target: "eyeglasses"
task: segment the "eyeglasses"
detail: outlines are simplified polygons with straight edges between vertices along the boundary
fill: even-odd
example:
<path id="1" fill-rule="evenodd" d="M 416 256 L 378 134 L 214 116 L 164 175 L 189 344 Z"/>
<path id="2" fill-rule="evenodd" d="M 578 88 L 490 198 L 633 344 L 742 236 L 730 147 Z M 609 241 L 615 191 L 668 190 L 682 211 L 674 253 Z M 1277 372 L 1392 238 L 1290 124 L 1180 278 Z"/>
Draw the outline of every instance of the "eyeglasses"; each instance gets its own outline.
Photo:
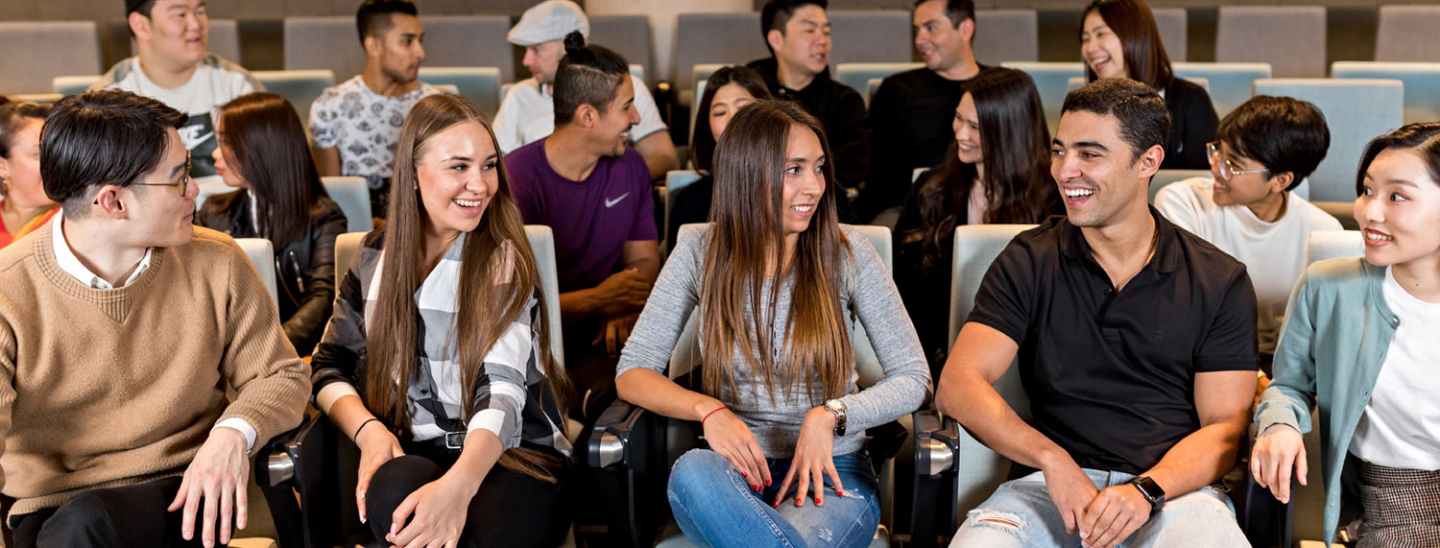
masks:
<path id="1" fill-rule="evenodd" d="M 190 174 L 191 168 L 190 153 L 187 151 L 187 159 L 183 169 L 183 173 L 179 181 L 171 183 L 144 183 L 142 182 L 132 183 L 133 185 L 144 186 L 178 187 L 180 196 L 183 197 L 187 194 L 191 179 Z"/>
<path id="2" fill-rule="evenodd" d="M 1208 159 L 1210 165 L 1217 170 L 1219 176 L 1225 180 L 1229 180 L 1236 176 L 1246 174 L 1267 172 L 1267 169 L 1244 170 L 1236 163 L 1228 159 L 1223 158 L 1221 153 L 1219 141 L 1207 143 Z"/>

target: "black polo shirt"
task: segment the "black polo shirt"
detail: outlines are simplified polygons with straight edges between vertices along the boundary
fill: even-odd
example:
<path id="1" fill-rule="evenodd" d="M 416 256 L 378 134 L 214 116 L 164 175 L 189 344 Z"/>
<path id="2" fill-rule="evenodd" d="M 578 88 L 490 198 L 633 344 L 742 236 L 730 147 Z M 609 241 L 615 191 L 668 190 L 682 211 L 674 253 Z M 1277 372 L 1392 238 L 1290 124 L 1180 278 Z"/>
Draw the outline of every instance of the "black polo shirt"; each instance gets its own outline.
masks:
<path id="1" fill-rule="evenodd" d="M 1018 343 L 1021 382 L 1030 400 L 1034 427 L 1068 452 L 1081 467 L 1138 474 L 1153 468 L 1175 443 L 1200 428 L 1193 392 L 1196 373 L 1257 369 L 1255 295 L 1244 265 L 1200 238 L 1175 226 L 1151 207 L 1158 229 L 1154 258 L 1118 293 L 1091 253 L 1080 229 L 1059 216 L 1017 236 L 991 265 L 977 293 L 975 308 L 968 319 L 997 329 Z"/>

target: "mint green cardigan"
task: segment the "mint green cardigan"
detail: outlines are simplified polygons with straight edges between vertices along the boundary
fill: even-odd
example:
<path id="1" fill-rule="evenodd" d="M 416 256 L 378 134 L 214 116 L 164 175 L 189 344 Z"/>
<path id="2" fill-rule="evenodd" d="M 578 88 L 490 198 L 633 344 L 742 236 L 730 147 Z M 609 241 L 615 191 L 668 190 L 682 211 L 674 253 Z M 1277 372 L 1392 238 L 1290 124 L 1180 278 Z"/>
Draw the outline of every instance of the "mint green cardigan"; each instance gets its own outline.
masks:
<path id="1" fill-rule="evenodd" d="M 1311 410 L 1318 402 L 1324 487 L 1326 494 L 1323 523 L 1326 546 L 1332 542 L 1340 514 L 1342 468 L 1356 427 L 1367 405 L 1399 322 L 1384 300 L 1382 288 L 1386 270 L 1357 257 L 1319 261 L 1306 269 L 1291 296 L 1274 361 L 1275 378 L 1263 394 L 1254 419 L 1259 433 L 1276 424 L 1287 424 L 1306 434 L 1312 429 Z"/>

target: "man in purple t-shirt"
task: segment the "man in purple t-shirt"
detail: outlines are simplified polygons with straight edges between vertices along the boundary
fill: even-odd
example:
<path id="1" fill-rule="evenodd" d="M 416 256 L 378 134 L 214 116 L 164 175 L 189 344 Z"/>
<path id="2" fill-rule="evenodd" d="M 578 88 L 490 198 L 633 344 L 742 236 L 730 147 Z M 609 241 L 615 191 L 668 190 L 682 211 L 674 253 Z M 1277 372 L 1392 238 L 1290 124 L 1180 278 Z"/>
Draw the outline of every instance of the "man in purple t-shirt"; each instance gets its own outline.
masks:
<path id="1" fill-rule="evenodd" d="M 581 395 L 589 391 L 598 395 L 612 391 L 616 358 L 646 300 L 661 265 L 648 168 L 641 154 L 626 147 L 627 131 L 640 119 L 633 107 L 634 93 L 625 58 L 601 46 L 574 47 L 567 37 L 567 52 L 554 79 L 555 130 L 549 137 L 517 149 L 504 159 L 515 196 L 525 223 L 549 225 L 554 232 L 567 368 Z"/>

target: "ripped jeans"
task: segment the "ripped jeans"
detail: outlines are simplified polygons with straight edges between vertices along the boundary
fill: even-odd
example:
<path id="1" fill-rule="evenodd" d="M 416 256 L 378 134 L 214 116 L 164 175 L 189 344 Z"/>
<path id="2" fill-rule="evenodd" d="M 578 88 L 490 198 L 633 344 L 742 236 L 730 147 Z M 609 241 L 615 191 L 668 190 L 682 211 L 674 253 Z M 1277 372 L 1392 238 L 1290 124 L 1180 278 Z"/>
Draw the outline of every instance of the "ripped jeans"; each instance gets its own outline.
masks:
<path id="1" fill-rule="evenodd" d="M 791 463 L 790 459 L 767 459 L 773 483 L 758 493 L 751 489 L 748 481 L 723 457 L 708 449 L 694 449 L 681 456 L 674 464 L 668 484 L 668 498 L 677 523 L 687 538 L 701 547 L 867 547 L 876 532 L 880 516 L 877 482 L 868 458 L 861 452 L 834 456 L 833 461 L 847 495 L 842 498 L 836 494 L 829 476 L 825 476 L 824 506 L 816 507 L 813 491 L 802 507 L 795 507 L 796 488 L 793 484 L 779 508 L 772 506 Z"/>
<path id="2" fill-rule="evenodd" d="M 972 547 L 1014 547 L 1018 548 L 1079 547 L 1081 540 L 1077 534 L 1067 534 L 1062 516 L 1049 496 L 1042 471 L 1004 483 L 979 507 L 971 511 L 951 542 L 951 548 Z M 1166 501 L 1163 509 L 1119 546 L 1130 548 L 1148 547 L 1163 548 L 1186 547 L 1223 548 L 1250 546 L 1237 523 L 1233 507 L 1227 496 L 1211 485 Z M 1090 469 L 1084 469 L 1099 489 L 1127 483 L 1134 475 Z"/>

